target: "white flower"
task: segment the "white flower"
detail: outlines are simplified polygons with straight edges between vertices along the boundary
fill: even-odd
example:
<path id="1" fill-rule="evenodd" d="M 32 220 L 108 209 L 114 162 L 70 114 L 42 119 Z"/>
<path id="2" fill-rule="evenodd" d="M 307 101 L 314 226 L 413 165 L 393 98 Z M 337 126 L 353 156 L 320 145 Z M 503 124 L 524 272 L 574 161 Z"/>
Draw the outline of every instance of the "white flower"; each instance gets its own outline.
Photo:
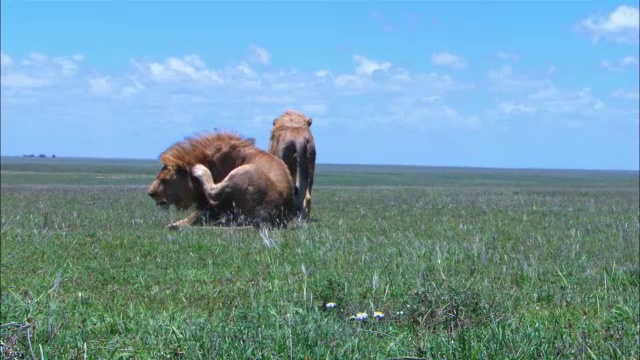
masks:
<path id="1" fill-rule="evenodd" d="M 328 308 L 333 308 L 337 305 L 336 304 L 335 302 L 329 302 L 325 304 L 325 307 Z"/>
<path id="2" fill-rule="evenodd" d="M 358 320 L 362 321 L 368 318 L 368 314 L 365 312 L 360 312 L 355 315 L 350 316 L 349 319 L 354 320 Z"/>
<path id="3" fill-rule="evenodd" d="M 377 312 L 374 312 L 374 318 L 379 319 L 383 319 L 384 317 L 384 313 L 379 311 L 375 311 Z"/>

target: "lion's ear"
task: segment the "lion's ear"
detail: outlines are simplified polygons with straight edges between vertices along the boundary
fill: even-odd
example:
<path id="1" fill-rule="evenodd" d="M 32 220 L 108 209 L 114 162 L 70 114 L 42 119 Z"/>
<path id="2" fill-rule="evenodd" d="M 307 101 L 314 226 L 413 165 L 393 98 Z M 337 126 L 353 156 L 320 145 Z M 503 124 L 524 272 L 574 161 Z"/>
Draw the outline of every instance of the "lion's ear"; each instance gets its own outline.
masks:
<path id="1" fill-rule="evenodd" d="M 312 119 L 310 116 L 307 120 L 307 123 L 309 127 L 312 125 Z"/>
<path id="2" fill-rule="evenodd" d="M 273 125 L 274 127 L 278 119 L 277 118 L 273 120 Z"/>

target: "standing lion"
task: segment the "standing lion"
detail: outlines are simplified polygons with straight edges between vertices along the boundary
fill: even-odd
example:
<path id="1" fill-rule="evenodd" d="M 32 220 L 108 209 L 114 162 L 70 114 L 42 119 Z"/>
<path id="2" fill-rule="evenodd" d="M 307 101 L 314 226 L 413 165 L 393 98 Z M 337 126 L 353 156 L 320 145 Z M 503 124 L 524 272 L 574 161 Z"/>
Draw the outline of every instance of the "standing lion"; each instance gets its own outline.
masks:
<path id="1" fill-rule="evenodd" d="M 311 207 L 311 194 L 314 176 L 316 156 L 316 150 L 314 138 L 310 130 L 312 119 L 307 117 L 301 113 L 293 110 L 289 110 L 284 112 L 281 116 L 273 121 L 273 127 L 271 133 L 269 149 L 270 153 L 277 156 L 283 160 L 287 166 L 294 182 L 295 206 L 295 212 L 297 217 L 305 220 L 309 218 Z"/>

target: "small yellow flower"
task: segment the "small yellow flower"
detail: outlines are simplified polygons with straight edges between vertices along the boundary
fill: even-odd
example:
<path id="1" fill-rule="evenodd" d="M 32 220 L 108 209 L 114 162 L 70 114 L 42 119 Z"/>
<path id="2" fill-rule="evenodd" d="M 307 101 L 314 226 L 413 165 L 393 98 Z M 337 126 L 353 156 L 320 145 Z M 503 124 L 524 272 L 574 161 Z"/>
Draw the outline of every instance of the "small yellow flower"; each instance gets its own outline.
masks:
<path id="1" fill-rule="evenodd" d="M 328 308 L 333 308 L 337 305 L 336 304 L 335 302 L 329 302 L 325 304 L 325 307 Z"/>
<path id="2" fill-rule="evenodd" d="M 379 311 L 375 311 L 377 312 L 374 312 L 374 318 L 379 319 L 383 319 L 384 317 L 384 313 Z"/>

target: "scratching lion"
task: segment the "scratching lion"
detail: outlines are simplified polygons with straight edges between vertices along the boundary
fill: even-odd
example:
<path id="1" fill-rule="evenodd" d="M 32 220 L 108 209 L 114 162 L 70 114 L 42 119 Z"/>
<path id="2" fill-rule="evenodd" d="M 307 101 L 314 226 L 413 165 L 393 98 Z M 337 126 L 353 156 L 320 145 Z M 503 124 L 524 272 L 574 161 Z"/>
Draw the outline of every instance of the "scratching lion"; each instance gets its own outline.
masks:
<path id="1" fill-rule="evenodd" d="M 168 225 L 172 228 L 188 226 L 203 218 L 209 221 L 218 222 L 231 219 L 234 223 L 256 226 L 266 224 L 284 227 L 293 216 L 294 205 L 293 182 L 286 166 L 282 160 L 256 147 L 253 141 L 230 133 L 214 133 L 188 138 L 169 147 L 159 158 L 164 165 L 148 189 L 148 195 L 154 199 L 157 205 L 164 206 L 175 205 L 178 209 L 185 210 L 195 206 L 195 211 L 185 218 Z"/>
<path id="2" fill-rule="evenodd" d="M 313 186 L 316 156 L 316 150 L 314 138 L 310 130 L 312 119 L 307 117 L 301 113 L 293 110 L 289 110 L 284 112 L 281 116 L 273 121 L 273 127 L 271 133 L 269 149 L 270 153 L 277 156 L 283 160 L 287 166 L 294 182 L 295 206 L 295 215 L 303 219 L 309 219 L 311 208 L 311 194 Z"/>

